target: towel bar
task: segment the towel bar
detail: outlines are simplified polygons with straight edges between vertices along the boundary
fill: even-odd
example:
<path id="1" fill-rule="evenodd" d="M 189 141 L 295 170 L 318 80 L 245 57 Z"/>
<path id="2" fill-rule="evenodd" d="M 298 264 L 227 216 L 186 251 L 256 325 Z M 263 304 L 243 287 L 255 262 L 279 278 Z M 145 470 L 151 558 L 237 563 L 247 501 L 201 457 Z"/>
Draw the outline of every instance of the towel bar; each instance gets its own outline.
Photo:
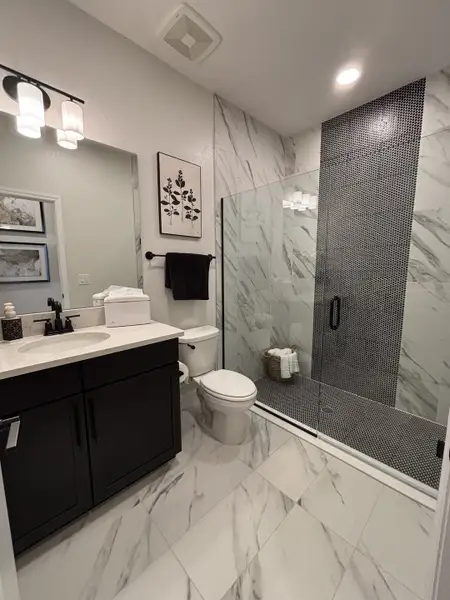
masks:
<path id="1" fill-rule="evenodd" d="M 145 254 L 145 258 L 149 260 L 151 260 L 155 257 L 164 257 L 167 255 L 163 254 L 156 254 L 150 251 L 147 251 Z M 216 257 L 210 254 L 208 254 L 208 257 L 210 261 L 211 261 L 216 258 Z"/>

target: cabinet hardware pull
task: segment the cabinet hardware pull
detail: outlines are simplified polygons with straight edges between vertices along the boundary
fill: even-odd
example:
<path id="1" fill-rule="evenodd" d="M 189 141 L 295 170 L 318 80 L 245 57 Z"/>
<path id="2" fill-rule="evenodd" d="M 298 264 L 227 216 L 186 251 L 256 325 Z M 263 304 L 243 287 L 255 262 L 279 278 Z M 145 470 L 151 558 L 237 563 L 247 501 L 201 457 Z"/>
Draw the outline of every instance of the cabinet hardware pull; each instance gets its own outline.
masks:
<path id="1" fill-rule="evenodd" d="M 19 416 L 9 418 L 5 419 L 0 419 L 0 432 L 8 430 L 8 436 L 6 445 L 5 449 L 6 451 L 13 448 L 17 447 L 20 427 L 21 421 Z"/>
<path id="2" fill-rule="evenodd" d="M 95 413 L 95 409 L 94 404 L 92 398 L 88 398 L 88 403 L 90 420 L 92 437 L 95 442 L 97 442 L 97 430 Z"/>
<path id="3" fill-rule="evenodd" d="M 76 443 L 80 448 L 82 444 L 81 439 L 81 431 L 80 426 L 79 411 L 77 406 L 75 405 L 73 410 L 74 412 L 74 419 L 75 429 Z"/>

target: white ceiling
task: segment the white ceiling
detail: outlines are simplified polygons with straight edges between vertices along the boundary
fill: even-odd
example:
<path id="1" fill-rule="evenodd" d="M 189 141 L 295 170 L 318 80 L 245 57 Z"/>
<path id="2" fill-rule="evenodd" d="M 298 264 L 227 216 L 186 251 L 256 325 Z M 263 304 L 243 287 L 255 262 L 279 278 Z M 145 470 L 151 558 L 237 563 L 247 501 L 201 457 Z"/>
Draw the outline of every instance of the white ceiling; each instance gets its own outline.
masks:
<path id="1" fill-rule="evenodd" d="M 194 81 L 228 99 L 282 134 L 294 134 L 450 64 L 450 0 L 190 0 L 191 6 L 216 28 L 223 37 L 222 45 L 201 64 L 194 64 L 178 54 L 158 37 L 159 28 L 180 4 L 178 0 L 69 0 L 74 4 L 155 55 Z M 353 88 L 344 91 L 335 89 L 334 80 L 337 71 L 348 63 L 359 63 L 363 69 L 363 76 Z"/>

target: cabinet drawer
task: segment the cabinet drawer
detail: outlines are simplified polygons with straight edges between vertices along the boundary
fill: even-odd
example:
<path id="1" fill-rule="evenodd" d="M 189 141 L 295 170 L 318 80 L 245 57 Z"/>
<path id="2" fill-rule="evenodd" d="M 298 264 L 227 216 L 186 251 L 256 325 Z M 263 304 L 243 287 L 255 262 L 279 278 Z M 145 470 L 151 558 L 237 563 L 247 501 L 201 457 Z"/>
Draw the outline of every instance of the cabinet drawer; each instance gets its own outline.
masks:
<path id="1" fill-rule="evenodd" d="M 82 389 L 79 363 L 75 363 L 10 378 L 0 381 L 0 418 L 16 414 L 45 403 L 81 393 Z"/>
<path id="2" fill-rule="evenodd" d="M 143 373 L 161 367 L 174 363 L 178 361 L 178 339 L 174 339 L 156 344 L 145 346 L 100 357 L 85 361 L 82 364 L 83 381 L 85 389 L 89 390 Z"/>

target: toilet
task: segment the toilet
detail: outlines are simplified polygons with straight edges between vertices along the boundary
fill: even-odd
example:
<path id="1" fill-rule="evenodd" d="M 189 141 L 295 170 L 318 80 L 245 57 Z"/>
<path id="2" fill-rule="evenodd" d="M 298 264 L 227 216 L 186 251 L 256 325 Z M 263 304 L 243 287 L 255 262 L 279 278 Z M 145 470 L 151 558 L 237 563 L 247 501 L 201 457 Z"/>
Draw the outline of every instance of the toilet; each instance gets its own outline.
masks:
<path id="1" fill-rule="evenodd" d="M 248 429 L 248 418 L 246 411 L 254 404 L 257 394 L 256 386 L 249 378 L 236 372 L 224 369 L 216 370 L 218 348 L 219 330 L 212 326 L 202 326 L 185 330 L 184 334 L 179 340 L 179 347 L 180 361 L 186 366 L 190 376 L 197 385 L 197 394 L 200 400 L 202 411 L 202 423 L 214 438 L 223 443 L 235 445 L 242 443 L 246 437 Z"/>

